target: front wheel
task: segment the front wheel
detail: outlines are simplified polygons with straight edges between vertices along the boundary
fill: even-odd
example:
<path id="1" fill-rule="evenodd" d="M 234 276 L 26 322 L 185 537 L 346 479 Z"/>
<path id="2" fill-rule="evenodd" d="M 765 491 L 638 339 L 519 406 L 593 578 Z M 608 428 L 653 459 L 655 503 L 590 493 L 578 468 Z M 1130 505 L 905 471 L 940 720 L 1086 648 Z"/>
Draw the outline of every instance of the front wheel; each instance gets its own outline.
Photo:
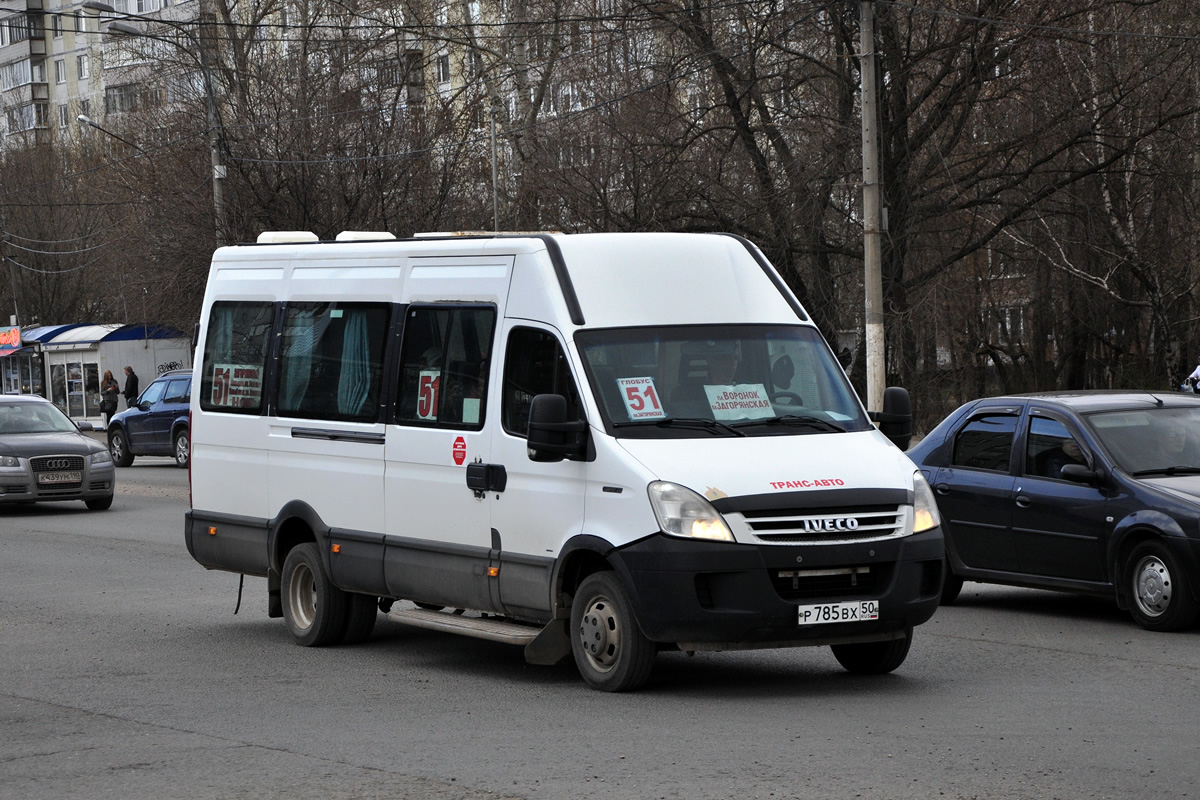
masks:
<path id="1" fill-rule="evenodd" d="M 111 431 L 109 435 L 109 448 L 111 456 L 116 466 L 121 467 L 128 467 L 132 464 L 134 456 L 130 450 L 126 436 L 123 430 L 118 428 Z"/>
<path id="2" fill-rule="evenodd" d="M 1155 631 L 1175 631 L 1188 628 L 1196 621 L 1200 608 L 1190 591 L 1189 578 L 1175 556 L 1161 542 L 1149 541 L 1135 547 L 1129 557 L 1125 574 L 1126 585 L 1130 594 L 1130 612 L 1135 621 L 1145 629 Z"/>
<path id="3" fill-rule="evenodd" d="M 891 672 L 900 666 L 906 658 L 912 642 L 912 627 L 906 629 L 904 638 L 881 642 L 835 645 L 831 647 L 834 655 L 840 664 L 848 671 L 855 674 L 883 674 Z"/>
<path id="4" fill-rule="evenodd" d="M 106 510 L 110 508 L 113 502 L 114 496 L 111 494 L 103 497 L 85 500 L 86 507 L 90 510 L 97 511 Z"/>
<path id="5" fill-rule="evenodd" d="M 573 599 L 571 612 L 572 652 L 581 676 L 588 685 L 601 691 L 616 692 L 636 689 L 649 679 L 657 653 L 657 647 L 642 634 L 632 612 L 629 596 L 619 579 L 611 571 L 593 573 L 583 581 Z"/>
<path id="6" fill-rule="evenodd" d="M 951 567 L 949 558 L 944 558 L 944 578 L 941 593 L 940 605 L 950 605 L 956 600 L 960 593 L 964 582 L 962 578 L 954 574 Z"/>
<path id="7" fill-rule="evenodd" d="M 289 631 L 300 646 L 320 646 L 340 641 L 346 630 L 347 620 L 346 606 L 347 598 L 345 593 L 332 584 L 320 561 L 317 545 L 312 542 L 298 545 L 289 552 L 285 560 L 282 575 L 282 594 L 283 615 Z"/>
<path id="8" fill-rule="evenodd" d="M 187 468 L 190 455 L 190 441 L 188 429 L 181 429 L 173 436 L 173 456 L 178 467 Z"/>

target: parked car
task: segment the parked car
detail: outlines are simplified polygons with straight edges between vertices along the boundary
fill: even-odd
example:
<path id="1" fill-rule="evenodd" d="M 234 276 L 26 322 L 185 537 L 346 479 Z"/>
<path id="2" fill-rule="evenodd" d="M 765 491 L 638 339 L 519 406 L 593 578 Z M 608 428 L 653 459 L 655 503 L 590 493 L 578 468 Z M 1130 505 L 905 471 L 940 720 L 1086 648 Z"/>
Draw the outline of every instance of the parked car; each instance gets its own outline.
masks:
<path id="1" fill-rule="evenodd" d="M 108 441 L 113 460 L 118 467 L 129 467 L 137 455 L 156 455 L 172 456 L 179 467 L 186 467 L 190 456 L 189 411 L 191 380 L 191 370 L 173 370 L 160 375 L 141 393 L 135 405 L 113 416 L 108 425 Z"/>
<path id="2" fill-rule="evenodd" d="M 1070 591 L 1114 598 L 1144 629 L 1180 630 L 1195 624 L 1200 610 L 1200 396 L 1175 393 L 1096 391 L 995 397 L 967 403 L 951 414 L 909 452 L 935 490 L 946 541 L 948 568 L 942 603 L 953 602 L 965 580 Z"/>
<path id="3" fill-rule="evenodd" d="M 0 395 L 0 504 L 82 499 L 90 510 L 106 510 L 112 505 L 115 483 L 115 472 L 109 453 L 102 444 L 82 432 L 92 430 L 92 424 L 85 422 L 76 424 L 54 404 L 39 396 L 23 395 Z"/>

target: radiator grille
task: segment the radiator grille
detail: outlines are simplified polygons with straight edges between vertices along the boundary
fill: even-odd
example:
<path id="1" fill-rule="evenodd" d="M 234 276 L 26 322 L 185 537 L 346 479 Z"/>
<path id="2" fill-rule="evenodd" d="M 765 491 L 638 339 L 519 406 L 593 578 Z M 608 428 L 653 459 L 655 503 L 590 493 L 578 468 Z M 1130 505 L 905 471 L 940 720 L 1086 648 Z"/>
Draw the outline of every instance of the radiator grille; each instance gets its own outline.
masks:
<path id="1" fill-rule="evenodd" d="M 900 506 L 876 506 L 799 509 L 781 509 L 759 510 L 740 512 L 743 520 L 756 539 L 764 543 L 793 544 L 824 544 L 881 540 L 903 536 L 906 528 L 904 508 Z"/>

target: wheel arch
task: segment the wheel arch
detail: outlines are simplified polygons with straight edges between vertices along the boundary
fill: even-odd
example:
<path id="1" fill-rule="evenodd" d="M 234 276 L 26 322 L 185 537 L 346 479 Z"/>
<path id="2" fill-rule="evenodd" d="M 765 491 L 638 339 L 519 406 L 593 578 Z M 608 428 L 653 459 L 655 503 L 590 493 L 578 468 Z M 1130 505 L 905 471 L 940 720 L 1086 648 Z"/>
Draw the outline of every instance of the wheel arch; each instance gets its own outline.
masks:
<path id="1" fill-rule="evenodd" d="M 1175 519 L 1169 515 L 1157 510 L 1140 510 L 1127 516 L 1116 525 L 1108 543 L 1106 562 L 1109 567 L 1118 605 L 1123 610 L 1129 607 L 1129 589 L 1126 584 L 1129 557 L 1137 546 L 1145 542 L 1154 541 L 1162 543 L 1176 557 L 1191 576 L 1200 579 L 1200 567 L 1189 544 L 1189 538 Z M 1190 592 L 1194 599 L 1200 601 L 1200 589 L 1197 585 L 1200 580 L 1189 581 Z"/>
<path id="2" fill-rule="evenodd" d="M 615 550 L 614 545 L 599 537 L 583 534 L 568 540 L 561 550 L 552 579 L 555 616 L 568 616 L 571 601 L 579 586 L 587 576 L 600 571 L 616 571 L 628 589 L 630 585 L 629 577 L 618 564 L 618 560 L 609 557 Z"/>
<path id="3" fill-rule="evenodd" d="M 284 505 L 270 523 L 268 537 L 269 564 L 272 570 L 278 574 L 282 574 L 283 565 L 291 549 L 302 543 L 311 542 L 316 544 L 319 556 L 328 574 L 330 567 L 328 550 L 329 526 L 324 523 L 320 516 L 309 504 L 299 500 L 293 500 Z"/>

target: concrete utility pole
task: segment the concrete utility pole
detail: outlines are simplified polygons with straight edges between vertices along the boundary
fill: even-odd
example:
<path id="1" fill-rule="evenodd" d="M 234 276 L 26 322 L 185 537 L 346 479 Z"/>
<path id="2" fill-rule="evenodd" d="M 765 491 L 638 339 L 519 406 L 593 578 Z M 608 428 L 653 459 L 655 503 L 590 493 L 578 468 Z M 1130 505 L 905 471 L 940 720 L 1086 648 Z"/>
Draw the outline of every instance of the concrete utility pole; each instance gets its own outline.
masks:
<path id="1" fill-rule="evenodd" d="M 863 200 L 865 319 L 867 390 L 867 410 L 881 410 L 886 379 L 885 360 L 885 338 L 881 262 L 882 213 L 879 159 L 879 132 L 878 125 L 876 63 L 874 43 L 875 25 L 873 0 L 860 0 L 860 57 L 863 160 Z"/>

